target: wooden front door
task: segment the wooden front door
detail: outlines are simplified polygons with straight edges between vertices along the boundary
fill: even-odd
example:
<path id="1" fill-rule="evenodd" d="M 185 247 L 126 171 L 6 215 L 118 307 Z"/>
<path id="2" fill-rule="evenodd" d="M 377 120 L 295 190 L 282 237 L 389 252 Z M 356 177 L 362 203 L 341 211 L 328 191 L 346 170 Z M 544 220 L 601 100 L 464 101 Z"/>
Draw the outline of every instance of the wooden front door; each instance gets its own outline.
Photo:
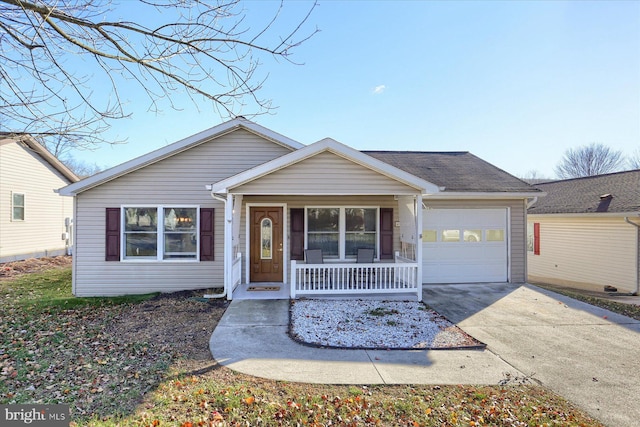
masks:
<path id="1" fill-rule="evenodd" d="M 250 207 L 250 282 L 283 282 L 283 207 Z"/>

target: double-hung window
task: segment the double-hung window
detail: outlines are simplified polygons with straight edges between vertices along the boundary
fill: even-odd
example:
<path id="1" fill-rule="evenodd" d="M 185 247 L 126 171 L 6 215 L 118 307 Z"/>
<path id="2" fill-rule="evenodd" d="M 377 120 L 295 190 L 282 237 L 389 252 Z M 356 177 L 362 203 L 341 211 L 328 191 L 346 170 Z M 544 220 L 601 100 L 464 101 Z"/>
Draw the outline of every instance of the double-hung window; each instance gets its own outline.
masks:
<path id="1" fill-rule="evenodd" d="M 358 249 L 364 248 L 373 249 L 376 254 L 378 253 L 378 226 L 379 209 L 375 207 L 307 207 L 306 212 L 306 248 L 311 249 L 322 249 L 324 257 L 329 258 L 343 259 L 356 257 Z"/>
<path id="2" fill-rule="evenodd" d="M 124 259 L 131 260 L 198 260 L 198 208 L 186 206 L 128 206 L 122 208 L 124 225 L 123 232 Z"/>
<path id="3" fill-rule="evenodd" d="M 25 221 L 25 193 L 12 192 L 12 221 Z"/>

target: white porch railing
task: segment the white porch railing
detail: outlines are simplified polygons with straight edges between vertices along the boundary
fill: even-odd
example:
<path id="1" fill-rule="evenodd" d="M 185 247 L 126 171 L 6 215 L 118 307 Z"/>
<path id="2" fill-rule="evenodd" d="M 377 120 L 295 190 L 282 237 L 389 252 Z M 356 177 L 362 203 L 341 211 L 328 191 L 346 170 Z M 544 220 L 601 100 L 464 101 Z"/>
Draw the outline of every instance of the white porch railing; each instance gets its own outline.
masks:
<path id="1" fill-rule="evenodd" d="M 418 300 L 422 300 L 422 286 L 417 276 L 418 266 L 415 261 L 396 257 L 396 263 L 377 263 L 367 264 L 345 263 L 308 264 L 291 261 L 291 298 L 298 296 L 324 295 L 383 294 L 407 294 L 416 295 Z"/>
<path id="2" fill-rule="evenodd" d="M 242 272 L 242 255 L 239 251 L 232 263 L 232 279 L 231 288 L 232 292 L 241 282 Z"/>

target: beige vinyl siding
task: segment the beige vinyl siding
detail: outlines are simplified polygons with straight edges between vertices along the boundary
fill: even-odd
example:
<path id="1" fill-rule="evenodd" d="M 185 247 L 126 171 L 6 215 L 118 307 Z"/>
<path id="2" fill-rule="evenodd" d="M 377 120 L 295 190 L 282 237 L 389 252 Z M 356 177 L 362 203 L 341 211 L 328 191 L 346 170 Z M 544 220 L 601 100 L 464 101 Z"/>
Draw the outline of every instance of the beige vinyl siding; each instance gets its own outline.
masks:
<path id="1" fill-rule="evenodd" d="M 261 204 L 265 205 L 270 203 L 277 204 L 286 203 L 286 232 L 287 240 L 289 239 L 290 225 L 290 219 L 289 210 L 293 208 L 301 208 L 315 206 L 338 207 L 369 207 L 390 208 L 394 208 L 394 223 L 399 220 L 398 215 L 398 203 L 393 196 L 281 196 L 244 196 L 243 203 L 240 231 L 240 246 L 243 257 L 243 280 L 247 282 L 246 271 L 247 250 L 246 241 L 246 208 L 247 204 Z M 285 254 L 287 281 L 290 282 L 290 246 Z M 394 228 L 394 252 L 400 250 L 399 228 Z"/>
<path id="2" fill-rule="evenodd" d="M 617 287 L 620 291 L 627 292 L 635 290 L 637 278 L 638 246 L 638 232 L 637 228 L 625 222 L 623 217 L 563 217 L 548 215 L 530 215 L 527 221 L 540 223 L 540 255 L 528 254 L 528 272 L 530 281 L 572 286 L 601 291 L 606 284 Z"/>
<path id="3" fill-rule="evenodd" d="M 205 186 L 288 153 L 289 150 L 244 130 L 238 130 L 208 142 L 77 195 L 76 238 L 74 292 L 79 296 L 138 294 L 158 291 L 167 292 L 188 289 L 203 289 L 223 286 L 224 204 L 213 199 Z M 215 261 L 207 262 L 168 261 L 160 262 L 105 262 L 105 208 L 127 205 L 182 205 L 215 207 Z"/>
<path id="4" fill-rule="evenodd" d="M 329 152 L 324 152 L 233 189 L 234 193 L 249 194 L 380 194 L 415 194 L 416 190 L 404 184 L 349 160 Z"/>
<path id="5" fill-rule="evenodd" d="M 0 145 L 0 262 L 4 262 L 35 257 L 65 254 L 65 242 L 62 238 L 62 234 L 65 230 L 65 218 L 71 218 L 73 202 L 71 198 L 61 196 L 53 191 L 69 184 L 69 181 L 47 162 L 23 143 L 13 142 Z M 25 221 L 12 221 L 12 196 L 13 192 L 25 194 Z"/>
<path id="6" fill-rule="evenodd" d="M 425 206 L 436 209 L 443 209 L 447 208 L 454 209 L 495 208 L 510 208 L 510 215 L 508 227 L 510 231 L 510 235 L 508 252 L 510 267 L 509 281 L 515 283 L 522 283 L 526 282 L 526 218 L 525 203 L 523 199 L 469 200 L 437 200 L 426 198 L 423 201 Z"/>

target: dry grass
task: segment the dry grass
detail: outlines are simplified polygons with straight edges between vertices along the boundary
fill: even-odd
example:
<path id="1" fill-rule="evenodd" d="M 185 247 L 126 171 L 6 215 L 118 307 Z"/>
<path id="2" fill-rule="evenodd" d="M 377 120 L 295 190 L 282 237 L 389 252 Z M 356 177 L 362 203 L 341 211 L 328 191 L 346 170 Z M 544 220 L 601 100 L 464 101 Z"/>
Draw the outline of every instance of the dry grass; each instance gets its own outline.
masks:
<path id="1" fill-rule="evenodd" d="M 201 293 L 184 292 L 176 294 L 130 298 L 75 298 L 69 295 L 70 273 L 68 268 L 20 275 L 0 282 L 0 329 L 0 403 L 68 403 L 72 406 L 73 425 L 108 426 L 252 426 L 256 425 L 367 426 L 602 426 L 562 398 L 542 388 L 517 379 L 496 386 L 344 386 L 299 384 L 267 380 L 236 373 L 216 364 L 208 350 L 209 337 L 225 308 L 225 302 L 203 302 L 193 297 Z"/>

